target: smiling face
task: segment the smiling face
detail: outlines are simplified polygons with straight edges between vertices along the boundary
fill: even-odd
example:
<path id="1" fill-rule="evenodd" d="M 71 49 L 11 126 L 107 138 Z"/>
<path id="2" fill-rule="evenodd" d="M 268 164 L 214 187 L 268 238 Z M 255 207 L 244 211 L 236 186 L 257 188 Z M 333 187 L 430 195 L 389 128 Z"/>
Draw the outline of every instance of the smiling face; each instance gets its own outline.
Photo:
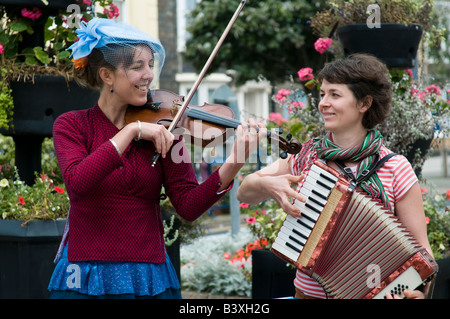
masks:
<path id="1" fill-rule="evenodd" d="M 150 49 L 146 46 L 138 46 L 133 50 L 132 59 L 129 61 L 118 67 L 114 74 L 114 82 L 112 87 L 117 98 L 122 99 L 125 104 L 129 104 L 137 106 L 144 105 L 147 101 L 147 93 L 154 76 L 153 69 L 154 64 L 153 55 Z"/>
<path id="2" fill-rule="evenodd" d="M 362 102 L 357 100 L 352 92 L 346 84 L 339 84 L 331 83 L 324 79 L 321 84 L 319 110 L 324 120 L 325 128 L 335 134 L 340 134 L 340 133 L 365 130 L 362 124 L 362 121 L 364 114 L 369 108 Z"/>

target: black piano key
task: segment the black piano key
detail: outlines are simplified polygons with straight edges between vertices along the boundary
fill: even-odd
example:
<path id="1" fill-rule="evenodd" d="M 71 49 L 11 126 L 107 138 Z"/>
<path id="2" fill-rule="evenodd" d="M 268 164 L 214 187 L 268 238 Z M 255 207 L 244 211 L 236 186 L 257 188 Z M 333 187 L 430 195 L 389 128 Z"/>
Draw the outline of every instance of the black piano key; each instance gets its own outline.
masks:
<path id="1" fill-rule="evenodd" d="M 308 236 L 306 236 L 294 228 L 292 230 L 293 233 L 305 239 L 306 241 L 308 238 Z"/>
<path id="2" fill-rule="evenodd" d="M 289 239 L 298 244 L 301 246 L 303 246 L 303 243 L 301 242 L 296 238 L 292 236 L 289 236 Z"/>
<path id="3" fill-rule="evenodd" d="M 305 214 L 304 215 L 303 213 L 302 218 L 306 218 L 307 219 L 313 223 L 314 223 L 317 221 L 315 220 L 309 216 Z M 310 228 L 309 226 L 308 228 Z"/>
<path id="4" fill-rule="evenodd" d="M 288 242 L 286 242 L 286 246 L 287 246 L 292 249 L 299 253 L 301 253 L 301 250 L 296 247 Z"/>
<path id="5" fill-rule="evenodd" d="M 322 187 L 326 189 L 330 190 L 333 188 L 325 184 L 319 180 L 316 180 L 316 183 Z"/>
<path id="6" fill-rule="evenodd" d="M 327 180 L 332 183 L 335 184 L 336 182 L 336 180 L 334 180 L 328 176 L 322 173 L 319 174 L 319 175 L 326 180 Z"/>
<path id="7" fill-rule="evenodd" d="M 315 195 L 325 200 L 326 202 L 328 198 L 326 198 L 328 197 L 315 190 L 310 191 Z"/>
<path id="8" fill-rule="evenodd" d="M 316 204 L 321 207 L 324 207 L 324 204 L 321 202 L 317 200 L 313 197 L 309 197 L 308 196 L 307 201 L 310 201 Z"/>
<path id="9" fill-rule="evenodd" d="M 305 207 L 306 207 L 315 212 L 318 214 L 322 213 L 321 212 L 321 210 L 319 210 L 313 206 L 308 203 L 305 203 Z"/>
<path id="10" fill-rule="evenodd" d="M 302 221 L 301 219 L 297 219 L 297 223 L 298 223 L 306 228 L 310 230 L 312 230 L 312 227 L 311 227 L 307 224 Z"/>

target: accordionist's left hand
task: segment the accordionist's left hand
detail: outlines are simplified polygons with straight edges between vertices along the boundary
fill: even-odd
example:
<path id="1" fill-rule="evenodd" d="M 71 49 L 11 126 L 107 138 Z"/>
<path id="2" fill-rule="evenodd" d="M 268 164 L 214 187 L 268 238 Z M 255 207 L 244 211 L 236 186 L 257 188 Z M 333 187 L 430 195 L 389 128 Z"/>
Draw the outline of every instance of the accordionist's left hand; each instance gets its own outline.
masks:
<path id="1" fill-rule="evenodd" d="M 403 291 L 403 292 L 407 300 L 408 299 L 425 299 L 424 293 L 419 290 L 409 290 L 407 289 Z M 386 299 L 402 299 L 400 296 L 396 295 L 392 296 L 391 294 L 387 293 L 386 294 Z"/>

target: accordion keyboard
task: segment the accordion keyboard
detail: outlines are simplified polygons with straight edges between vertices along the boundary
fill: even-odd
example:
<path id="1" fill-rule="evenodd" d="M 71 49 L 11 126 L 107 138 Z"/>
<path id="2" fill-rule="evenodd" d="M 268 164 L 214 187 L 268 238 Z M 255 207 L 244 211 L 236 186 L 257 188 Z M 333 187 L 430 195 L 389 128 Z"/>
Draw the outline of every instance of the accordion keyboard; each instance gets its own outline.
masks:
<path id="1" fill-rule="evenodd" d="M 288 215 L 285 220 L 279 232 L 278 236 L 274 242 L 272 248 L 278 251 L 293 261 L 297 260 L 322 210 L 327 202 L 329 194 L 339 178 L 316 165 L 312 165 L 311 169 L 305 179 L 302 187 L 299 193 L 306 198 L 306 202 L 295 201 L 294 206 L 300 209 L 301 217 L 297 218 Z"/>

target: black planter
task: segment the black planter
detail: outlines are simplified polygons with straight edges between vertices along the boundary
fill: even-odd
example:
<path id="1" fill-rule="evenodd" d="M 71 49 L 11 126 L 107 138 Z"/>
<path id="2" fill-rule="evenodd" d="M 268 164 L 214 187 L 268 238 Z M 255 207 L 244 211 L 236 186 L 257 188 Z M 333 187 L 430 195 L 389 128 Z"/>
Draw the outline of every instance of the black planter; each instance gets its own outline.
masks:
<path id="1" fill-rule="evenodd" d="M 370 28 L 365 24 L 359 24 L 342 26 L 337 29 L 338 36 L 343 46 L 345 55 L 356 53 L 368 53 L 377 57 L 385 63 L 388 67 L 395 68 L 413 68 L 419 45 L 422 36 L 423 30 L 422 26 L 416 25 L 390 24 L 381 24 L 381 28 Z"/>
<path id="2" fill-rule="evenodd" d="M 252 299 L 268 299 L 284 297 L 293 297 L 295 294 L 294 282 L 296 270 L 286 262 L 276 256 L 270 250 L 252 250 Z"/>
<path id="3" fill-rule="evenodd" d="M 47 288 L 53 271 L 55 266 L 53 262 L 59 245 L 65 224 L 65 220 L 52 221 L 31 221 L 25 226 L 21 226 L 22 221 L 4 220 L 0 220 L 0 299 L 35 299 L 48 298 L 49 294 Z"/>
<path id="4" fill-rule="evenodd" d="M 52 8 L 62 9 L 66 8 L 70 4 L 78 4 L 80 3 L 75 0 L 48 0 L 48 5 L 44 5 L 46 4 L 41 0 L 0 0 L 0 4 L 6 5 L 14 7 L 22 7 L 24 6 L 44 8 L 49 8 L 54 9 Z"/>
<path id="5" fill-rule="evenodd" d="M 58 116 L 71 110 L 76 110 L 89 108 L 93 106 L 98 99 L 99 93 L 97 91 L 81 87 L 74 81 L 68 83 L 63 76 L 37 75 L 34 80 L 34 82 L 28 81 L 11 82 L 12 95 L 14 100 L 14 110 L 13 127 L 8 130 L 1 129 L 0 134 L 12 136 L 14 140 L 16 149 L 16 165 L 19 170 L 19 174 L 21 178 L 26 184 L 30 185 L 34 183 L 35 172 L 41 172 L 41 145 L 44 138 L 52 136 L 53 123 Z"/>
<path id="6" fill-rule="evenodd" d="M 431 138 L 423 138 L 419 139 L 413 143 L 412 147 L 409 151 L 405 156 L 411 164 L 412 163 L 414 162 L 415 155 L 417 151 L 420 151 L 420 155 L 421 157 L 425 157 L 428 153 L 430 149 L 432 141 L 433 141 L 433 137 L 429 137 Z M 415 174 L 420 177 L 422 170 L 422 166 L 415 168 Z"/>
<path id="7" fill-rule="evenodd" d="M 450 299 L 450 257 L 446 257 L 446 258 L 438 260 L 437 261 L 439 268 L 438 274 L 437 274 L 435 286 L 433 294 L 433 299 Z"/>

